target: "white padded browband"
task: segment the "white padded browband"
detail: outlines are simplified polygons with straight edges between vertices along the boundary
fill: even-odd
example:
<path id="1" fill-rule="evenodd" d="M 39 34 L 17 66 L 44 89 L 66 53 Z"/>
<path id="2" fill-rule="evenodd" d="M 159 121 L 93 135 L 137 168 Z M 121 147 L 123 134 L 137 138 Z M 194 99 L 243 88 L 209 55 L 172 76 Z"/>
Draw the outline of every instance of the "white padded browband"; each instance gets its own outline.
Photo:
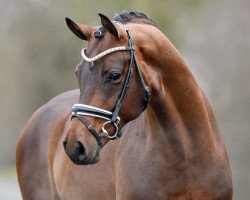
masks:
<path id="1" fill-rule="evenodd" d="M 93 62 L 113 52 L 120 51 L 124 51 L 131 50 L 128 47 L 124 46 L 119 46 L 121 47 L 117 47 L 111 48 L 91 58 L 87 57 L 85 53 L 86 48 L 85 48 L 81 50 L 81 54 L 84 60 L 93 64 Z"/>

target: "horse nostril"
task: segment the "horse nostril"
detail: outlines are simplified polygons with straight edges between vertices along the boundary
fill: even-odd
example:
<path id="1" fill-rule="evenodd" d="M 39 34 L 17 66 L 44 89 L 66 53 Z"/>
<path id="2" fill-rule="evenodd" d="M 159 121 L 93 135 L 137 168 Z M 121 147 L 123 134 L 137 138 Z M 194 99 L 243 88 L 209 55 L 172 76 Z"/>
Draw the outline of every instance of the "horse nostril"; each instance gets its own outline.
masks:
<path id="1" fill-rule="evenodd" d="M 63 144 L 64 149 L 66 152 L 67 141 L 65 140 L 64 139 Z"/>
<path id="2" fill-rule="evenodd" d="M 78 158 L 80 161 L 84 161 L 85 157 L 86 154 L 85 149 L 81 143 L 79 142 L 77 142 L 77 148 L 78 154 Z"/>
<path id="3" fill-rule="evenodd" d="M 86 152 L 84 147 L 82 143 L 78 141 L 74 141 L 71 143 L 66 140 L 64 140 L 63 143 L 63 145 L 65 152 L 74 163 L 79 164 L 85 161 L 86 157 Z"/>

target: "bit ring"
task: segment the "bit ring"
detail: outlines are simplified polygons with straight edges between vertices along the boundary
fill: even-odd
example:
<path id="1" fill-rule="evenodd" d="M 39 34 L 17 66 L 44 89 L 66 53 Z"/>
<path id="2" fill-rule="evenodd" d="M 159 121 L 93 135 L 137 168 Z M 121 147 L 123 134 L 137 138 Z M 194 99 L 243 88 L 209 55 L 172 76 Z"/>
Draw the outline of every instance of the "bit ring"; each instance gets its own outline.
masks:
<path id="1" fill-rule="evenodd" d="M 117 124 L 110 121 L 105 122 L 102 126 L 102 131 L 101 136 L 103 136 L 110 139 L 114 139 L 118 138 L 117 133 L 118 135 L 118 125 Z M 113 124 L 116 130 L 115 129 L 115 134 L 112 135 L 111 136 L 105 128 L 105 125 L 107 125 L 108 124 Z"/>

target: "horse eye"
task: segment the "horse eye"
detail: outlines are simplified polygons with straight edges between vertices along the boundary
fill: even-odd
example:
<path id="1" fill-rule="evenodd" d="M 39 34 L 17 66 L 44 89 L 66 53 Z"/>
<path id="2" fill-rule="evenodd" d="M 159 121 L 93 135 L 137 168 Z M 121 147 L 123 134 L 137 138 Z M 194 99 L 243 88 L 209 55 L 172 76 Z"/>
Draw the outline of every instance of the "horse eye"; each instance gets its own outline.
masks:
<path id="1" fill-rule="evenodd" d="M 115 81 L 119 80 L 121 76 L 121 74 L 116 72 L 112 73 L 111 73 L 109 77 L 110 80 Z"/>

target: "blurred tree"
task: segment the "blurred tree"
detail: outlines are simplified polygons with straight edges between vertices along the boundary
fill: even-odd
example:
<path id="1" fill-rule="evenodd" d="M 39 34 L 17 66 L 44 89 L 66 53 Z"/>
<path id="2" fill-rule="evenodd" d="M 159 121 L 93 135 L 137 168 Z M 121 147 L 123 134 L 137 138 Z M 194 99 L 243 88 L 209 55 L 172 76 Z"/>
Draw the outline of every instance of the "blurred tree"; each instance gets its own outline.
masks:
<path id="1" fill-rule="evenodd" d="M 234 192 L 234 199 L 249 199 L 250 172 L 248 173 L 250 165 L 249 159 L 250 143 L 250 136 L 249 131 L 250 125 L 249 121 L 250 117 L 250 107 L 249 103 L 250 95 L 250 78 L 249 80 L 250 68 L 249 66 L 250 60 L 249 54 L 250 50 L 250 27 L 249 23 L 250 13 L 250 1 L 246 0 L 235 1 L 231 0 L 224 0 L 220 1 L 208 1 L 204 2 L 201 17 L 197 18 L 195 24 L 189 22 L 189 17 L 187 16 L 179 23 L 187 27 L 186 31 L 185 46 L 183 43 L 183 47 L 184 56 L 192 68 L 201 86 L 205 91 L 212 105 L 217 118 L 228 152 L 230 158 L 233 176 Z"/>

